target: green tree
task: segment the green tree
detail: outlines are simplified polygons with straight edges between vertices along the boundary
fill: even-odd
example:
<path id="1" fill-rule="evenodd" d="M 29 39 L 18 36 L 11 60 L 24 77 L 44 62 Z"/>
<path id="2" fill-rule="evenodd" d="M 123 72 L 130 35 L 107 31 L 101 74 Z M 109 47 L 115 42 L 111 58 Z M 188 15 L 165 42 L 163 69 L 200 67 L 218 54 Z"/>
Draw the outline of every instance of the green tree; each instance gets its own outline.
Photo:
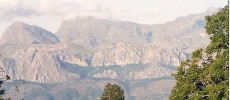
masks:
<path id="1" fill-rule="evenodd" d="M 205 29 L 206 27 L 206 31 L 210 36 L 211 43 L 205 48 L 203 49 L 199 49 L 193 52 L 190 60 L 186 60 L 181 62 L 180 66 L 177 67 L 178 71 L 177 73 L 173 74 L 177 82 L 176 81 L 176 86 L 172 89 L 171 94 L 169 98 L 172 100 L 182 100 L 186 99 L 197 100 L 203 99 L 218 100 L 225 100 L 229 99 L 229 94 L 228 96 L 229 91 L 228 87 L 229 81 L 229 7 L 228 5 L 220 11 L 210 16 L 206 16 L 206 24 Z"/>
<path id="2" fill-rule="evenodd" d="M 113 85 L 109 83 L 104 87 L 104 91 L 101 97 L 100 96 L 100 100 L 124 100 L 125 98 L 124 91 L 119 85 L 113 84 Z"/>

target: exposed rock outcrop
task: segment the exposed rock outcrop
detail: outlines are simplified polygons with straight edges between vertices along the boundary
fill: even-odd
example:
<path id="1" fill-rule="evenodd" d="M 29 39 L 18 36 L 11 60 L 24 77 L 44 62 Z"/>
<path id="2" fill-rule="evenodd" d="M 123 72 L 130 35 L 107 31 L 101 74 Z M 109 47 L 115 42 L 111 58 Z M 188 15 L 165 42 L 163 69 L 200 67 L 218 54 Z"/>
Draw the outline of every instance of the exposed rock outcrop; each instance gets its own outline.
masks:
<path id="1" fill-rule="evenodd" d="M 16 78 L 18 79 L 27 80 L 35 82 L 60 82 L 65 80 L 65 76 L 61 73 L 61 66 L 57 59 L 57 57 L 55 54 L 55 52 L 43 50 L 42 49 L 30 47 L 28 49 L 16 52 L 14 56 L 13 55 L 13 59 L 16 59 L 16 64 L 14 64 L 18 67 L 15 67 L 16 74 Z"/>
<path id="2" fill-rule="evenodd" d="M 181 60 L 186 58 L 186 54 L 184 54 L 182 50 L 176 49 L 162 49 L 154 45 L 149 44 L 141 45 L 136 44 L 134 43 L 122 42 L 111 48 L 107 49 L 107 47 L 104 48 L 106 49 L 102 49 L 95 52 L 92 58 L 92 63 L 91 63 L 93 67 L 104 66 L 119 65 L 123 66 L 129 64 L 146 64 L 156 62 L 160 63 L 164 63 L 165 65 L 169 65 L 174 66 L 179 64 Z"/>

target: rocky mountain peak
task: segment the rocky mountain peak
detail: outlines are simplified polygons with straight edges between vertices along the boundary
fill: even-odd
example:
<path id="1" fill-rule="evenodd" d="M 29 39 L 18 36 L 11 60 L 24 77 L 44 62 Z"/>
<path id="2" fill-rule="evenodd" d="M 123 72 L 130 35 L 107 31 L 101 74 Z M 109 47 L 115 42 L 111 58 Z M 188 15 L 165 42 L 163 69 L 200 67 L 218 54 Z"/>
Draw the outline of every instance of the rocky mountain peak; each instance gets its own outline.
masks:
<path id="1" fill-rule="evenodd" d="M 23 22 L 16 22 L 14 23 L 7 28 L 7 30 L 14 28 L 25 28 L 29 26 L 29 25 Z"/>
<path id="2" fill-rule="evenodd" d="M 15 22 L 7 28 L 5 32 L 2 36 L 0 40 L 0 43 L 3 44 L 54 44 L 59 42 L 59 39 L 52 33 L 40 27 L 33 25 L 29 25 L 25 23 L 21 22 Z"/>

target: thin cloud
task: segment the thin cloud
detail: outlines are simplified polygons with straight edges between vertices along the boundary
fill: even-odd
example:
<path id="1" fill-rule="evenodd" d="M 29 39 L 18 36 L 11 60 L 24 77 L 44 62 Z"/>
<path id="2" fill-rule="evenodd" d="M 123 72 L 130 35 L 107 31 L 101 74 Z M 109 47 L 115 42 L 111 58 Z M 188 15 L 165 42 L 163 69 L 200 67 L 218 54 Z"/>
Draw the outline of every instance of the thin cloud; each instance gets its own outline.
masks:
<path id="1" fill-rule="evenodd" d="M 94 0 L 38 0 L 0 0 L 0 20 L 3 21 L 7 19 L 11 20 L 17 17 L 41 16 L 46 15 L 55 15 L 60 17 L 64 20 L 76 17 L 77 16 L 91 16 L 109 19 L 126 20 L 130 20 L 134 21 L 139 19 L 140 17 L 148 19 L 154 15 L 165 17 L 166 15 L 174 12 L 178 15 L 184 15 L 188 12 L 193 13 L 200 9 L 203 10 L 205 6 L 212 6 L 216 5 L 220 5 L 224 0 L 208 0 L 200 1 L 196 0 L 192 1 L 176 0 L 177 1 L 160 0 L 162 1 L 156 0 L 145 0 L 141 1 L 137 0 L 125 0 L 127 1 L 119 0 L 98 0 L 97 2 Z M 169 19 L 173 19 L 170 17 L 178 17 L 175 15 L 171 16 L 168 16 Z M 144 23 L 149 22 L 143 20 Z"/>
<path id="2" fill-rule="evenodd" d="M 210 7 L 222 7 L 227 4 L 227 0 L 191 0 L 189 1 L 181 0 L 126 0 L 0 0 L 0 21 L 8 24 L 4 25 L 8 25 L 16 20 L 19 21 L 23 21 L 30 24 L 34 24 L 45 27 L 49 30 L 56 31 L 62 21 L 77 17 L 78 16 L 92 16 L 98 18 L 110 19 L 115 20 L 131 21 L 144 24 L 150 24 L 163 23 L 175 19 L 175 18 L 193 13 L 199 13 Z M 54 26 L 51 27 L 46 25 L 51 25 L 53 21 L 55 24 L 59 23 L 54 30 Z M 0 32 L 3 33 L 3 26 L 0 26 Z M 49 22 L 52 18 L 52 22 Z M 56 18 L 58 22 L 55 22 Z"/>

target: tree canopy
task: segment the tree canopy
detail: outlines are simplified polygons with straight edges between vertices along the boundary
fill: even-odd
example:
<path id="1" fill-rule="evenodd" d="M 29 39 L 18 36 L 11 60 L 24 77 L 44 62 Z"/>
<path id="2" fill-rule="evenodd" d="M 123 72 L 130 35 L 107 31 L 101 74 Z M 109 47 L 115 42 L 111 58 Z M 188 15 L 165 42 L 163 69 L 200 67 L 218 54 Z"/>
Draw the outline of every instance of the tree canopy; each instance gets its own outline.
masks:
<path id="1" fill-rule="evenodd" d="M 195 51 L 191 54 L 191 59 L 186 60 L 181 62 L 180 66 L 177 67 L 178 71 L 177 73 L 173 74 L 177 82 L 176 81 L 176 85 L 172 90 L 169 99 L 174 100 L 182 100 L 186 99 L 197 100 L 203 99 L 218 100 L 225 100 L 229 99 L 229 88 L 228 90 L 229 84 L 229 5 L 227 5 L 227 6 L 218 12 L 212 15 L 208 16 L 205 17 L 206 21 L 206 25 L 205 28 L 210 37 L 210 43 L 206 48 L 202 48 Z"/>
<path id="2" fill-rule="evenodd" d="M 119 85 L 113 84 L 113 85 L 109 83 L 104 87 L 104 92 L 100 98 L 100 100 L 124 100 L 125 98 L 124 91 Z"/>

